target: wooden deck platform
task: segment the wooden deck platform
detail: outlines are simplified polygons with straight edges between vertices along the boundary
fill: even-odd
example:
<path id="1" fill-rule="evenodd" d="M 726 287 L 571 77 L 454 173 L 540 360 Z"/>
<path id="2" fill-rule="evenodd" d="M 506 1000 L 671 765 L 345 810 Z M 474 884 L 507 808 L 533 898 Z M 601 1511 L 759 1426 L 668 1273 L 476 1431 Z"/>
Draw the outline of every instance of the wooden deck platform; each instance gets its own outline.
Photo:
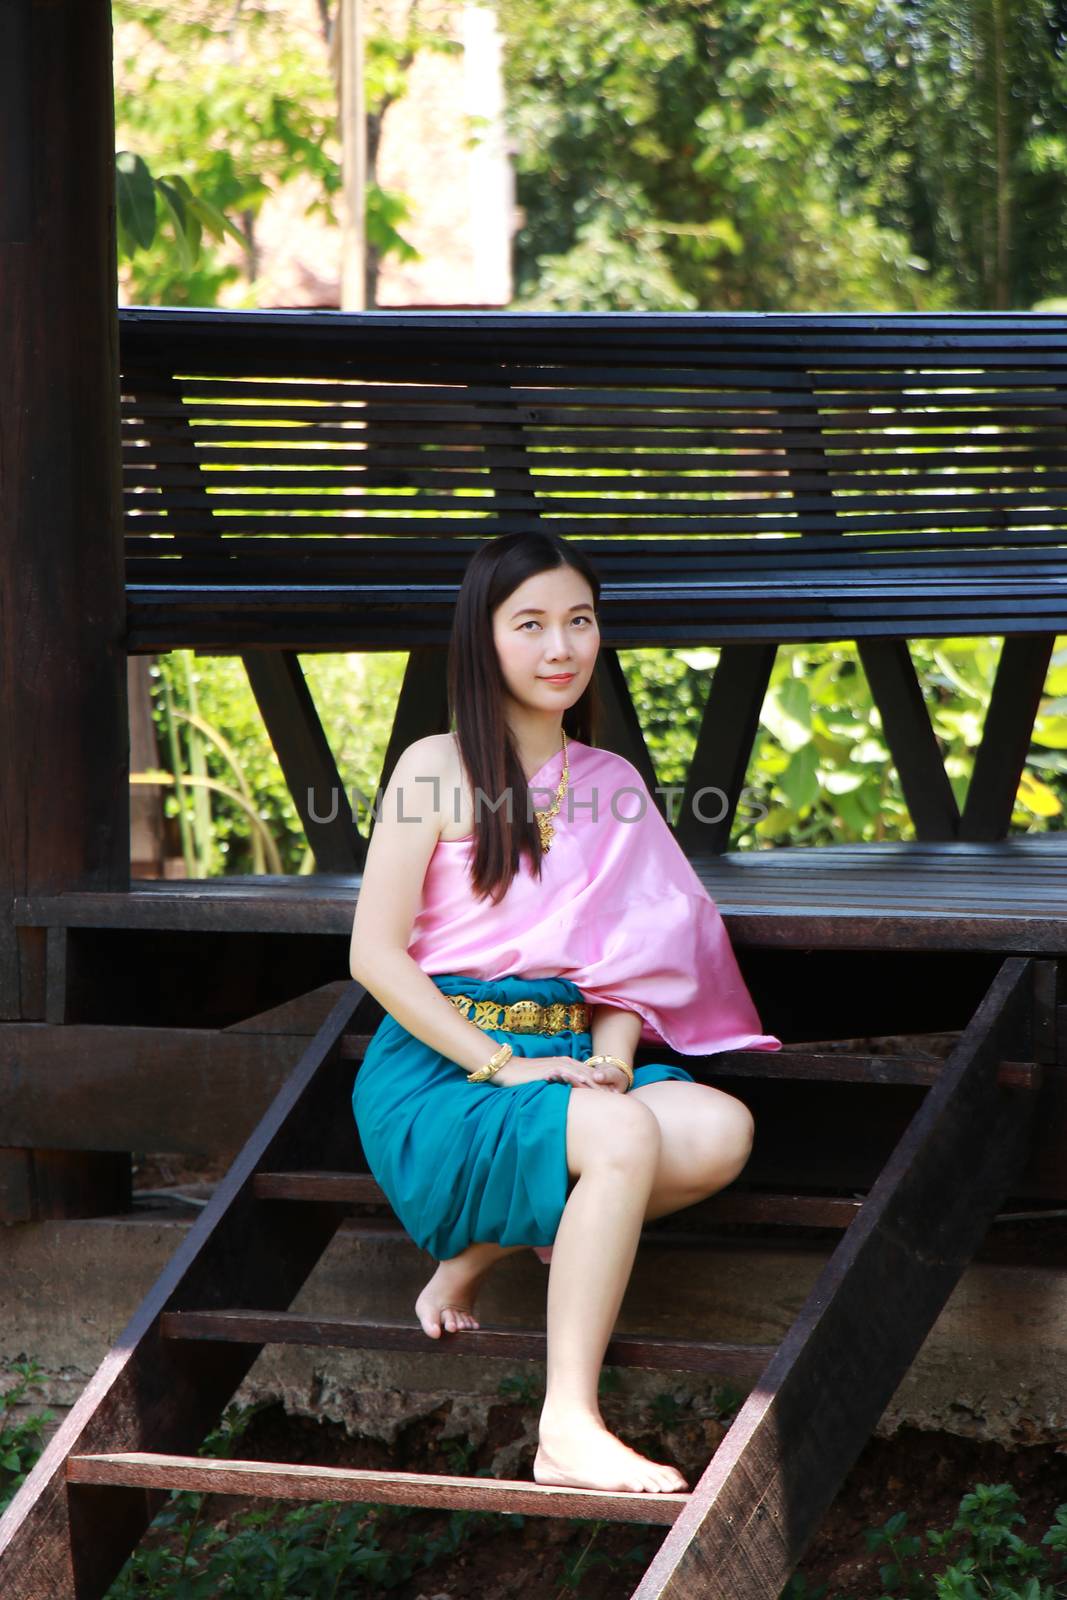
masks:
<path id="1" fill-rule="evenodd" d="M 693 866 L 722 913 L 733 943 L 744 947 L 826 949 L 939 949 L 1048 954 L 1067 952 L 1067 831 L 994 842 L 895 842 L 693 855 Z M 349 934 L 361 876 L 323 873 L 310 876 L 248 876 L 195 880 L 138 881 L 128 892 L 77 892 L 16 900 L 15 922 L 23 926 Z"/>

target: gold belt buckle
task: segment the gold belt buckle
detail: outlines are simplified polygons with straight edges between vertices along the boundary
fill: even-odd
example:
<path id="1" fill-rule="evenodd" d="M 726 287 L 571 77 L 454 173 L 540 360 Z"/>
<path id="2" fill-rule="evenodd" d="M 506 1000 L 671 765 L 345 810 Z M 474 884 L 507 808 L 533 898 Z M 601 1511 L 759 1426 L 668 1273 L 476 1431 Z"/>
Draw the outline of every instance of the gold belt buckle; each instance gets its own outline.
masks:
<path id="1" fill-rule="evenodd" d="M 542 1019 L 545 1008 L 540 1004 L 531 1000 L 521 1000 L 506 1007 L 507 1020 L 504 1025 L 513 1031 L 535 1033 L 550 1031 L 543 1026 Z"/>

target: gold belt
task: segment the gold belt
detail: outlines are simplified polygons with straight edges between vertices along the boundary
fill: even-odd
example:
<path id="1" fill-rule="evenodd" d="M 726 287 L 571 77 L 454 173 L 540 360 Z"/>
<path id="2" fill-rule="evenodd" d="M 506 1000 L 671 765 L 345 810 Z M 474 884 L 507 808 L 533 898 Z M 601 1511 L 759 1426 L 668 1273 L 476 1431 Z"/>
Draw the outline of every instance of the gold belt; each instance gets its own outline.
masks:
<path id="1" fill-rule="evenodd" d="M 542 1004 L 528 999 L 506 1004 L 484 999 L 477 999 L 461 994 L 451 994 L 446 997 L 477 1027 L 524 1033 L 552 1034 L 568 1030 L 585 1033 L 590 1027 L 590 1008 L 582 1003 L 561 1003 Z"/>

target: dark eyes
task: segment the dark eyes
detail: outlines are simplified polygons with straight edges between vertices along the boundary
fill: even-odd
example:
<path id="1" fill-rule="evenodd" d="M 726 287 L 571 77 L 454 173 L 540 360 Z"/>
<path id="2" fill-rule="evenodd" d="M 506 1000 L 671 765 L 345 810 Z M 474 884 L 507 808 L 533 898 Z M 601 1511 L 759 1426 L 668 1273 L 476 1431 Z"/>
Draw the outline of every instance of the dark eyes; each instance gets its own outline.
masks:
<path id="1" fill-rule="evenodd" d="M 587 623 L 590 627 L 592 624 L 592 620 L 589 616 L 581 615 L 571 620 L 575 622 L 582 622 Z M 535 618 L 529 618 L 520 625 L 520 631 L 530 624 L 540 625 Z"/>

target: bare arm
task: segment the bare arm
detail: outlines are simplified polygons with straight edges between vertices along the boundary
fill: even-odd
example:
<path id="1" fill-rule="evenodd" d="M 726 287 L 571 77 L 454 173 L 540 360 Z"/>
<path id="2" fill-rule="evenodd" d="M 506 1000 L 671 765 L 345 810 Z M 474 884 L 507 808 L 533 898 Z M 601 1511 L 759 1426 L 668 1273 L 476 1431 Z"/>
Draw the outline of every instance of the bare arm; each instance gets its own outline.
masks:
<path id="1" fill-rule="evenodd" d="M 641 1036 L 641 1020 L 636 1011 L 624 1011 L 619 1005 L 594 1005 L 590 1025 L 593 1045 L 592 1056 L 617 1056 L 629 1066 L 633 1067 L 633 1056 Z M 619 1067 L 607 1066 L 602 1062 L 595 1070 L 598 1082 L 616 1088 L 625 1088 L 625 1079 Z"/>
<path id="2" fill-rule="evenodd" d="M 639 1014 L 606 1004 L 598 1004 L 593 1009 L 591 1022 L 592 1054 L 604 1053 L 619 1057 L 632 1067 L 642 1028 L 642 1019 Z"/>
<path id="3" fill-rule="evenodd" d="M 353 925 L 350 949 L 350 972 L 410 1034 L 470 1072 L 486 1064 L 498 1044 L 485 1030 L 466 1020 L 406 951 L 419 905 L 427 866 L 445 817 L 442 799 L 447 763 L 437 736 L 415 741 L 400 756 L 383 796 L 380 817 L 372 830 Z"/>

